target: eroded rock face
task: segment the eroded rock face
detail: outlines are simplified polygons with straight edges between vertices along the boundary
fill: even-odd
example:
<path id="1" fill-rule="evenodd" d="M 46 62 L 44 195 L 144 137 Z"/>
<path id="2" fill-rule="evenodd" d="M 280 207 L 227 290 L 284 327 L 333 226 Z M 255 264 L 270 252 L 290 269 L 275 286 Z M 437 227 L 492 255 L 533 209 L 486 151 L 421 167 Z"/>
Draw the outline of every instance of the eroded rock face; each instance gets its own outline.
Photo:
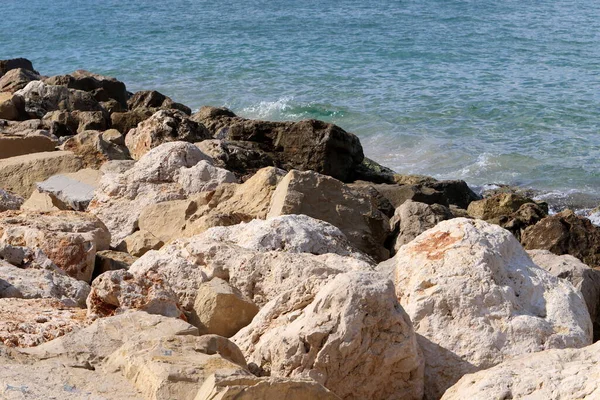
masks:
<path id="1" fill-rule="evenodd" d="M 175 102 L 170 98 L 157 91 L 138 91 L 128 101 L 128 106 L 130 110 L 162 109 L 166 110 L 170 109 L 174 109 L 182 111 L 187 115 L 191 115 L 191 109 L 183 104 Z"/>
<path id="2" fill-rule="evenodd" d="M 249 325 L 232 338 L 246 356 L 249 364 L 258 372 L 272 376 L 291 377 L 311 377 L 344 399 L 421 399 L 423 394 L 423 362 L 409 318 L 396 300 L 392 283 L 375 273 L 359 272 L 339 275 L 323 285 L 318 279 L 308 279 L 293 289 L 280 295 L 264 307 Z"/>
<path id="3" fill-rule="evenodd" d="M 497 226 L 482 221 L 459 218 L 440 223 L 401 248 L 394 258 L 396 278 L 395 282 L 398 299 L 411 318 L 426 360 L 425 379 L 426 398 L 437 398 L 464 374 L 487 368 L 520 355 L 555 348 L 582 347 L 591 344 L 592 327 L 583 298 L 570 283 L 557 278 L 535 265 L 511 233 Z"/>
<path id="4" fill-rule="evenodd" d="M 442 400 L 483 399 L 526 399 L 571 399 L 596 398 L 600 396 L 600 390 L 598 378 L 600 374 L 600 343 L 591 346 L 577 349 L 548 350 L 504 362 L 492 368 L 466 375 L 447 391 L 443 396 Z"/>
<path id="5" fill-rule="evenodd" d="M 183 141 L 193 143 L 209 138 L 209 134 L 204 126 L 187 118 L 186 114 L 177 110 L 160 110 L 151 117 L 141 122 L 138 126 L 127 133 L 125 143 L 131 155 L 134 159 L 138 160 L 145 154 L 152 149 L 164 143 L 176 141 Z"/>
<path id="6" fill-rule="evenodd" d="M 586 264 L 592 267 L 600 267 L 600 228 L 593 225 L 589 219 L 576 215 L 572 210 L 568 210 L 545 218 L 533 226 L 526 229 L 523 233 L 521 242 L 526 249 L 530 250 L 537 249 L 548 250 L 555 254 L 560 255 L 569 254 L 577 258 Z"/>
<path id="7" fill-rule="evenodd" d="M 83 70 L 78 70 L 70 74 L 50 77 L 45 79 L 44 82 L 51 85 L 61 85 L 73 89 L 90 92 L 97 101 L 106 101 L 110 99 L 114 99 L 119 103 L 121 107 L 127 108 L 128 95 L 125 84 L 112 77 L 108 77 Z"/>
<path id="8" fill-rule="evenodd" d="M 0 78 L 0 92 L 14 93 L 19 90 L 24 88 L 29 82 L 39 80 L 41 79 L 41 76 L 33 71 L 21 68 L 17 68 L 9 71 Z"/>
<path id="9" fill-rule="evenodd" d="M 111 160 L 126 160 L 130 159 L 129 153 L 126 147 L 111 142 L 106 140 L 102 132 L 94 130 L 86 130 L 67 140 L 62 147 L 65 150 L 72 152 L 81 158 L 87 168 L 99 169 L 104 162 Z"/>
<path id="10" fill-rule="evenodd" d="M 18 210 L 24 202 L 24 200 L 22 197 L 5 190 L 0 189 L 0 212 L 10 210 Z"/>
<path id="11" fill-rule="evenodd" d="M 31 251 L 31 249 L 39 249 L 61 269 L 73 278 L 89 282 L 92 276 L 96 251 L 108 249 L 110 241 L 110 234 L 102 222 L 92 215 L 68 211 L 61 211 L 44 213 L 29 211 L 6 211 L 0 215 L 0 246 L 9 247 L 22 251 Z"/>
<path id="12" fill-rule="evenodd" d="M 289 172 L 278 185 L 272 197 L 268 218 L 289 214 L 302 214 L 328 222 L 340 229 L 354 246 L 379 261 L 389 258 L 389 252 L 384 247 L 384 243 L 389 233 L 388 219 L 379 211 L 369 196 L 353 191 L 341 182 L 333 178 L 310 171 L 302 172 L 293 170 Z"/>
<path id="13" fill-rule="evenodd" d="M 244 141 L 231 141 L 215 139 L 209 139 L 196 144 L 201 150 L 215 159 L 215 165 L 225 168 L 240 177 L 246 177 L 255 173 L 259 170 L 266 167 L 275 166 L 276 162 L 271 155 L 261 148 L 259 143 Z"/>

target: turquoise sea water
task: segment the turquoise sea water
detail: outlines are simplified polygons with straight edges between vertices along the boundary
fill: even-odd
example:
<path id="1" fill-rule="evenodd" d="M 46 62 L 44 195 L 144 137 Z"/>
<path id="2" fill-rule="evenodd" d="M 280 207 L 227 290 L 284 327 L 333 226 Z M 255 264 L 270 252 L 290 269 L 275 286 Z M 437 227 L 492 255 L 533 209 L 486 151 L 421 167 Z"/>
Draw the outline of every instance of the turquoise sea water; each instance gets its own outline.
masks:
<path id="1" fill-rule="evenodd" d="M 473 185 L 504 183 L 550 191 L 555 197 L 578 194 L 600 196 L 600 2 L 588 0 L 489 1 L 485 0 L 377 0 L 370 2 L 353 0 L 307 1 L 260 0 L 228 2 L 173 0 L 95 1 L 91 0 L 3 0 L 0 4 L 0 58 L 27 57 L 45 75 L 67 73 L 80 68 L 115 76 L 127 83 L 129 90 L 156 89 L 195 109 L 203 105 L 226 105 L 242 116 L 279 120 L 313 118 L 329 120 L 360 136 L 366 155 L 402 173 L 428 174 L 441 178 L 461 178 Z"/>

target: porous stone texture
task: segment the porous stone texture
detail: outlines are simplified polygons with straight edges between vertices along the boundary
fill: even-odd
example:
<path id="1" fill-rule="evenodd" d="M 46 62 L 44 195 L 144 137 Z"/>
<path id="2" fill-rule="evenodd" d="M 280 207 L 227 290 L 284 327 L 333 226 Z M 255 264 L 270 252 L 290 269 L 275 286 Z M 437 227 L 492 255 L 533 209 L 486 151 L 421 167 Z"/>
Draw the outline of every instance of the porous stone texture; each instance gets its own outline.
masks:
<path id="1" fill-rule="evenodd" d="M 93 281 L 91 291 L 87 299 L 88 317 L 94 319 L 118 314 L 130 310 L 138 310 L 153 314 L 163 315 L 169 317 L 186 319 L 178 303 L 178 298 L 165 281 L 163 276 L 153 271 L 134 275 L 126 270 L 115 270 L 103 273 Z"/>
<path id="2" fill-rule="evenodd" d="M 547 250 L 528 250 L 527 252 L 535 264 L 549 272 L 553 275 L 568 281 L 577 289 L 581 292 L 586 303 L 591 318 L 594 325 L 594 342 L 600 339 L 600 271 L 591 268 L 583 263 L 573 256 L 567 255 L 558 256 Z"/>
<path id="3" fill-rule="evenodd" d="M 81 157 L 84 164 L 87 168 L 92 168 L 96 169 L 100 168 L 103 163 L 110 160 L 126 160 L 130 159 L 129 152 L 125 146 L 113 143 L 107 140 L 102 132 L 95 130 L 85 130 L 66 141 L 62 146 L 63 150 L 70 151 Z"/>
<path id="4" fill-rule="evenodd" d="M 42 182 L 37 184 L 37 192 L 42 193 L 47 193 L 52 199 L 52 203 L 58 207 L 64 206 L 69 209 L 77 211 L 85 211 L 93 198 L 95 190 L 99 183 L 102 174 L 100 171 L 92 169 L 83 169 L 77 172 L 55 175 Z"/>
<path id="5" fill-rule="evenodd" d="M 169 336 L 158 339 L 142 340 L 124 344 L 108 358 L 104 370 L 109 371 L 120 371 L 122 375 L 140 390 L 145 398 L 161 400 L 163 399 L 194 400 L 199 389 L 207 378 L 215 372 L 225 370 L 244 372 L 244 366 L 237 364 L 225 354 L 208 350 L 205 342 L 202 337 L 186 336 Z"/>
<path id="6" fill-rule="evenodd" d="M 240 347 L 253 371 L 268 375 L 293 378 L 310 377 L 322 384 L 343 399 L 421 399 L 423 394 L 423 361 L 410 320 L 396 299 L 392 282 L 375 273 L 358 272 L 338 275 L 323 286 L 319 279 L 309 279 L 265 305 L 250 325 L 239 332 L 231 339 Z"/>
<path id="7" fill-rule="evenodd" d="M 181 169 L 192 167 L 202 160 L 209 158 L 192 144 L 181 142 L 170 142 L 162 145 L 152 150 L 125 172 L 120 174 L 104 173 L 94 197 L 87 210 L 96 215 L 106 224 L 112 235 L 112 245 L 117 246 L 125 238 L 137 230 L 137 221 L 144 207 L 165 201 L 182 199 L 186 197 L 185 191 L 178 182 L 179 173 Z"/>
<path id="8" fill-rule="evenodd" d="M 17 210 L 21 207 L 24 202 L 24 200 L 22 197 L 8 191 L 0 189 L 0 212 L 10 210 Z"/>
<path id="9" fill-rule="evenodd" d="M 203 160 L 189 169 L 185 169 L 180 172 L 178 182 L 184 189 L 187 194 L 197 193 L 211 191 L 215 190 L 218 186 L 224 183 L 237 183 L 237 179 L 234 174 L 222 168 L 215 167 L 207 161 Z"/>
<path id="10" fill-rule="evenodd" d="M 87 283 L 75 279 L 68 276 L 49 261 L 42 264 L 32 263 L 35 264 L 25 268 L 20 268 L 0 259 L 0 298 L 21 298 L 25 299 L 48 298 L 60 300 L 63 304 L 74 307 L 86 307 L 86 299 L 90 291 L 90 287 Z"/>
<path id="11" fill-rule="evenodd" d="M 598 378 L 600 374 L 600 342 L 590 346 L 579 349 L 548 350 L 504 362 L 492 368 L 467 375 L 460 380 L 443 395 L 442 400 L 456 400 L 471 399 L 476 400 L 499 399 L 561 399 L 568 400 L 600 398 L 600 390 Z"/>
<path id="12" fill-rule="evenodd" d="M 70 276 L 76 279 L 90 282 L 92 276 L 96 251 L 108 249 L 110 241 L 110 234 L 102 222 L 92 215 L 70 211 L 61 211 L 45 213 L 28 211 L 6 211 L 0 215 L 0 248 L 9 246 L 21 251 L 30 251 L 27 249 L 41 249 L 47 257 Z"/>
<path id="13" fill-rule="evenodd" d="M 232 287 L 225 281 L 219 278 L 213 278 L 211 281 L 201 284 L 198 290 L 195 301 L 193 312 L 191 313 L 190 322 L 199 328 L 201 333 L 205 333 L 214 334 L 226 337 L 231 337 L 241 329 L 249 324 L 254 316 L 258 313 L 258 307 L 252 302 L 244 297 L 239 290 Z"/>
<path id="14" fill-rule="evenodd" d="M 428 399 L 438 398 L 464 374 L 491 367 L 501 362 L 525 354 L 554 348 L 583 347 L 592 342 L 592 325 L 582 295 L 569 283 L 555 277 L 534 264 L 511 233 L 497 226 L 478 220 L 457 218 L 440 223 L 401 248 L 394 258 L 396 292 L 399 300 L 411 318 L 425 357 L 425 394 Z"/>
<path id="15" fill-rule="evenodd" d="M 530 250 L 537 249 L 548 250 L 555 254 L 560 255 L 569 254 L 577 258 L 586 264 L 592 267 L 600 267 L 600 228 L 593 225 L 589 219 L 576 215 L 572 210 L 565 210 L 565 211 L 545 218 L 533 226 L 526 229 L 523 233 L 521 242 L 526 249 Z"/>
<path id="16" fill-rule="evenodd" d="M 389 258 L 389 251 L 384 247 L 384 243 L 389 233 L 389 222 L 386 216 L 379 211 L 370 197 L 352 190 L 341 182 L 333 178 L 310 171 L 301 172 L 294 170 L 288 173 L 278 185 L 272 197 L 268 218 L 289 214 L 304 214 L 330 223 L 340 229 L 354 246 L 379 261 Z"/>
<path id="17" fill-rule="evenodd" d="M 126 136 L 125 143 L 131 155 L 135 160 L 139 160 L 142 156 L 152 149 L 164 143 L 176 141 L 184 141 L 192 143 L 201 141 L 210 137 L 209 133 L 203 125 L 189 119 L 183 112 L 176 110 L 161 110 L 142 122 L 135 128 L 129 131 Z"/>
<path id="18" fill-rule="evenodd" d="M 139 230 L 128 236 L 116 247 L 120 251 L 126 252 L 136 257 L 140 257 L 151 250 L 158 250 L 165 244 L 149 232 L 143 230 Z"/>
<path id="19" fill-rule="evenodd" d="M 0 188 L 11 191 L 27 199 L 34 190 L 37 182 L 43 181 L 54 175 L 69 172 L 75 172 L 83 168 L 82 161 L 71 152 L 65 151 L 56 151 L 52 152 L 48 152 L 29 154 L 0 160 Z"/>
<path id="20" fill-rule="evenodd" d="M 0 343 L 10 347 L 30 347 L 39 345 L 85 326 L 85 309 L 69 307 L 55 299 L 32 299 L 0 298 Z"/>
<path id="21" fill-rule="evenodd" d="M 0 159 L 25 155 L 33 153 L 46 152 L 54 151 L 57 144 L 57 142 L 49 137 L 41 135 L 19 136 L 6 136 L 0 135 Z"/>

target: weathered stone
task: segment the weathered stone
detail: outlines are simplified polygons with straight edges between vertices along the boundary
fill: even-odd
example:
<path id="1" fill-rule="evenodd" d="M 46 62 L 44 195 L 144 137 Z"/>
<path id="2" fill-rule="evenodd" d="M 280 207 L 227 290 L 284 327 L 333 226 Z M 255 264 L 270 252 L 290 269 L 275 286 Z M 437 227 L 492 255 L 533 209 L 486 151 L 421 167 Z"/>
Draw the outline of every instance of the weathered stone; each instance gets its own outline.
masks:
<path id="1" fill-rule="evenodd" d="M 215 165 L 231 171 L 239 177 L 245 177 L 253 174 L 263 168 L 276 165 L 272 156 L 262 149 L 259 143 L 247 141 L 230 141 L 214 139 L 205 140 L 196 144 L 201 150 L 212 157 L 215 161 Z"/>
<path id="2" fill-rule="evenodd" d="M 224 280 L 214 277 L 211 281 L 201 284 L 198 290 L 195 301 L 193 312 L 191 313 L 190 322 L 199 328 L 201 334 L 209 333 L 226 337 L 230 337 L 237 333 L 240 329 L 246 326 L 251 322 L 253 317 L 258 313 L 258 308 L 255 304 L 244 297 L 239 290 L 232 287 Z"/>
<path id="3" fill-rule="evenodd" d="M 359 272 L 338 275 L 323 286 L 317 279 L 307 280 L 290 291 L 283 293 L 265 306 L 248 326 L 232 338 L 246 356 L 252 371 L 272 376 L 289 377 L 311 377 L 344 399 L 421 399 L 423 395 L 423 361 L 410 320 L 396 299 L 392 282 L 375 273 Z"/>
<path id="4" fill-rule="evenodd" d="M 447 200 L 448 204 L 455 205 L 466 210 L 471 202 L 481 199 L 481 197 L 471 190 L 464 180 L 447 180 L 445 181 L 438 181 L 426 183 L 426 186 L 435 190 L 442 192 Z"/>
<path id="5" fill-rule="evenodd" d="M 17 210 L 21 207 L 24 202 L 24 200 L 22 197 L 8 191 L 0 189 L 0 212 L 11 210 Z"/>
<path id="6" fill-rule="evenodd" d="M 113 160 L 104 162 L 99 170 L 105 174 L 121 174 L 129 170 L 135 165 L 136 161 L 134 160 Z"/>
<path id="7" fill-rule="evenodd" d="M 176 141 L 184 141 L 194 143 L 209 138 L 209 134 L 204 126 L 187 118 L 183 112 L 176 110 L 161 110 L 154 114 L 153 116 L 142 122 L 135 128 L 128 132 L 125 139 L 126 145 L 134 159 L 138 160 L 145 154 L 152 149 L 164 143 Z"/>
<path id="8" fill-rule="evenodd" d="M 136 257 L 140 257 L 151 250 L 158 250 L 165 244 L 149 232 L 143 230 L 139 230 L 128 236 L 116 247 L 120 251 L 126 252 Z"/>
<path id="9" fill-rule="evenodd" d="M 524 204 L 533 202 L 533 200 L 523 196 L 511 193 L 502 193 L 497 195 L 480 200 L 471 202 L 468 207 L 467 211 L 471 217 L 488 221 L 493 220 L 497 220 L 503 217 L 508 216 L 515 212 Z"/>
<path id="10" fill-rule="evenodd" d="M 92 283 L 92 288 L 87 300 L 88 316 L 93 319 L 119 314 L 129 310 L 138 310 L 153 314 L 163 315 L 169 317 L 186 319 L 179 306 L 177 297 L 165 282 L 163 276 L 152 271 L 143 274 L 139 273 L 135 275 L 125 270 L 115 270 L 106 272 L 98 276 Z"/>
<path id="11" fill-rule="evenodd" d="M 49 212 L 65 210 L 73 210 L 70 206 L 64 203 L 49 193 L 43 193 L 36 189 L 31 195 L 23 204 L 20 209 L 26 211 Z"/>
<path id="12" fill-rule="evenodd" d="M 228 359 L 221 353 L 207 354 L 206 345 L 202 337 L 186 336 L 171 336 L 163 338 L 126 343 L 108 358 L 105 370 L 110 371 L 119 371 L 138 388 L 146 399 L 166 400 L 170 399 L 187 400 L 194 400 L 198 391 L 206 379 L 212 374 L 218 371 L 245 372 L 244 367 Z"/>
<path id="13" fill-rule="evenodd" d="M 57 142 L 46 136 L 39 135 L 23 137 L 15 136 L 6 136 L 0 135 L 0 159 L 19 156 L 33 153 L 54 151 L 57 144 Z"/>
<path id="14" fill-rule="evenodd" d="M 81 133 L 85 131 L 94 130 L 105 131 L 109 126 L 109 120 L 106 113 L 103 109 L 102 111 L 75 111 L 71 112 L 72 116 L 78 124 L 76 131 L 77 133 Z"/>
<path id="15" fill-rule="evenodd" d="M 278 185 L 273 195 L 268 216 L 269 218 L 287 214 L 304 214 L 330 223 L 340 229 L 354 246 L 377 260 L 381 261 L 389 258 L 389 251 L 383 246 L 389 232 L 389 220 L 376 207 L 370 197 L 354 191 L 336 179 L 310 171 L 302 172 L 294 170 L 288 173 Z"/>
<path id="16" fill-rule="evenodd" d="M 77 172 L 64 174 L 55 175 L 44 181 L 37 184 L 38 193 L 48 193 L 53 199 L 53 204 L 61 204 L 66 205 L 71 209 L 77 211 L 85 211 L 90 202 L 94 196 L 94 192 L 100 180 L 102 173 L 97 170 L 91 169 L 83 169 Z"/>
<path id="17" fill-rule="evenodd" d="M 395 180 L 396 173 L 392 170 L 366 157 L 365 157 L 360 165 L 355 170 L 353 174 L 353 180 L 358 180 L 376 183 L 386 183 L 391 184 L 396 183 Z"/>
<path id="18" fill-rule="evenodd" d="M 54 175 L 69 172 L 75 172 L 83 168 L 82 161 L 71 152 L 63 151 L 37 153 L 4 159 L 0 160 L 0 188 L 6 189 L 26 198 L 29 197 L 34 190 L 37 182 L 43 181 Z"/>
<path id="19" fill-rule="evenodd" d="M 125 146 L 125 135 L 115 129 L 108 129 L 102 133 L 102 139 L 107 142 L 120 146 Z"/>
<path id="20" fill-rule="evenodd" d="M 361 190 L 361 187 L 370 186 L 377 190 L 378 192 L 390 202 L 395 209 L 399 207 L 408 200 L 428 204 L 438 204 L 446 206 L 449 205 L 448 200 L 441 191 L 436 190 L 420 184 L 409 184 L 405 185 L 389 184 L 374 184 L 367 182 L 358 181 L 349 185 L 352 189 Z"/>
<path id="21" fill-rule="evenodd" d="M 385 197 L 372 185 L 362 181 L 357 183 L 351 184 L 347 184 L 350 188 L 356 191 L 364 194 L 372 199 L 380 211 L 389 218 L 393 218 L 396 209 L 389 200 Z"/>
<path id="22" fill-rule="evenodd" d="M 47 126 L 52 127 L 53 133 L 58 137 L 69 137 L 76 134 L 79 127 L 79 120 L 75 118 L 74 113 L 64 110 L 57 110 L 46 113 L 42 119 L 42 123 Z"/>
<path id="23" fill-rule="evenodd" d="M 591 344 L 592 326 L 583 298 L 570 283 L 559 279 L 535 265 L 511 233 L 497 226 L 482 221 L 459 218 L 440 223 L 401 248 L 394 258 L 396 277 L 395 282 L 398 299 L 411 318 L 425 357 L 425 398 L 438 398 L 464 374 L 487 368 L 519 355 L 553 348 L 582 347 Z"/>
<path id="24" fill-rule="evenodd" d="M 443 394 L 442 400 L 485 399 L 563 399 L 567 400 L 584 399 L 594 399 L 600 397 L 600 388 L 598 384 L 600 375 L 600 342 L 590 346 L 580 349 L 548 350 L 504 362 L 494 367 L 465 376 Z"/>
<path id="25" fill-rule="evenodd" d="M 111 126 L 120 132 L 125 135 L 132 129 L 136 128 L 138 125 L 140 123 L 151 117 L 155 113 L 151 110 L 147 109 L 136 109 L 136 110 L 120 112 L 115 112 L 111 114 Z"/>
<path id="26" fill-rule="evenodd" d="M 21 116 L 19 110 L 13 100 L 13 95 L 8 92 L 0 92 L 0 119 L 11 120 L 18 120 Z"/>
<path id="27" fill-rule="evenodd" d="M 24 88 L 29 82 L 34 81 L 40 80 L 41 76 L 33 71 L 21 68 L 17 68 L 9 71 L 0 78 L 0 92 L 5 92 L 14 93 L 19 90 Z"/>
<path id="28" fill-rule="evenodd" d="M 86 167 L 98 169 L 104 162 L 111 160 L 129 160 L 130 158 L 127 148 L 110 142 L 104 139 L 102 132 L 90 130 L 82 132 L 66 141 L 62 148 L 65 150 L 71 151 L 75 154 L 81 157 Z"/>
<path id="29" fill-rule="evenodd" d="M 138 91 L 128 101 L 128 106 L 130 110 L 147 109 L 164 109 L 162 110 L 175 109 L 184 112 L 188 117 L 191 113 L 191 109 L 183 104 L 174 102 L 172 99 L 156 91 Z"/>
<path id="30" fill-rule="evenodd" d="M 428 205 L 424 203 L 415 202 L 411 200 L 406 200 L 401 206 L 397 208 L 393 218 L 389 221 L 393 234 L 392 239 L 394 254 L 404 245 L 408 243 L 425 231 L 435 226 L 440 222 L 454 217 L 449 208 L 438 204 Z"/>
<path id="31" fill-rule="evenodd" d="M 127 270 L 131 264 L 133 264 L 138 258 L 127 253 L 110 250 L 104 250 L 96 253 L 96 256 L 94 272 L 94 278 L 103 273 L 108 271 L 121 270 Z"/>
<path id="32" fill-rule="evenodd" d="M 178 182 L 184 189 L 187 194 L 197 193 L 211 191 L 215 190 L 220 185 L 224 183 L 237 183 L 237 180 L 234 174 L 222 168 L 215 167 L 207 161 L 203 160 L 191 168 L 181 170 L 179 175 Z"/>
<path id="33" fill-rule="evenodd" d="M 39 345 L 85 326 L 85 309 L 69 307 L 55 299 L 34 299 L 0 298 L 0 343 L 10 347 L 30 347 Z"/>
<path id="34" fill-rule="evenodd" d="M 600 228 L 593 225 L 589 219 L 576 215 L 572 210 L 566 210 L 562 212 L 543 219 L 535 225 L 529 227 L 523 232 L 521 242 L 526 249 L 530 250 L 537 249 L 548 250 L 557 255 L 561 255 L 568 254 L 572 255 L 591 267 L 600 267 Z"/>
<path id="35" fill-rule="evenodd" d="M 37 73 L 33 68 L 32 62 L 30 60 L 23 58 L 15 58 L 17 59 L 0 60 L 0 78 L 9 71 L 13 69 L 21 68 Z"/>
<path id="36" fill-rule="evenodd" d="M 95 97 L 97 101 L 106 101 L 109 99 L 114 99 L 123 107 L 127 108 L 127 103 L 128 95 L 125 84 L 112 77 L 108 77 L 83 70 L 78 70 L 69 75 L 55 76 L 45 79 L 44 82 L 51 85 L 61 85 L 73 89 L 89 92 Z"/>
<path id="37" fill-rule="evenodd" d="M 92 215 L 70 211 L 62 211 L 45 213 L 26 211 L 7 211 L 0 214 L 0 247 L 5 246 L 26 249 L 40 249 L 60 268 L 73 278 L 89 282 L 92 276 L 96 251 L 108 249 L 110 240 L 110 234 L 102 222 Z"/>

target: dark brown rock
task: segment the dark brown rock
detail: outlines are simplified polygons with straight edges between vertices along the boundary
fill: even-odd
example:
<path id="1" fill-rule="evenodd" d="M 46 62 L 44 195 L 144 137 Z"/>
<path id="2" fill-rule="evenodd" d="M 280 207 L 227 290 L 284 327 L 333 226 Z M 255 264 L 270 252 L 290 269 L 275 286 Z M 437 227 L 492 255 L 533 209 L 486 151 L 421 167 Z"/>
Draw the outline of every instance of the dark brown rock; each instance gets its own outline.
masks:
<path id="1" fill-rule="evenodd" d="M 442 192 L 447 199 L 448 203 L 455 205 L 461 208 L 466 209 L 472 201 L 476 201 L 482 198 L 469 188 L 465 181 L 459 180 L 448 180 L 446 181 L 442 181 L 427 183 L 426 185 L 430 188 Z"/>
<path id="2" fill-rule="evenodd" d="M 191 109 L 183 104 L 175 102 L 170 98 L 157 91 L 138 91 L 129 99 L 128 104 L 129 110 L 144 109 L 154 109 L 154 111 L 161 109 L 176 109 L 181 111 L 188 115 L 191 115 Z"/>
<path id="3" fill-rule="evenodd" d="M 125 84 L 112 77 L 108 77 L 83 70 L 77 70 L 71 74 L 65 75 L 55 76 L 45 79 L 46 83 L 52 85 L 59 85 L 91 93 L 97 101 L 107 101 L 111 99 L 116 100 L 122 107 L 127 108 L 128 93 Z"/>
<path id="4" fill-rule="evenodd" d="M 123 134 L 126 135 L 131 129 L 136 128 L 139 123 L 149 118 L 153 115 L 153 111 L 149 109 L 138 108 L 132 111 L 120 112 L 115 112 L 111 114 L 111 125 L 113 129 L 116 129 Z"/>
<path id="5" fill-rule="evenodd" d="M 6 74 L 9 70 L 20 68 L 28 70 L 33 72 L 37 74 L 38 72 L 34 70 L 31 61 L 24 58 L 16 58 L 18 59 L 0 60 L 0 77 Z"/>

